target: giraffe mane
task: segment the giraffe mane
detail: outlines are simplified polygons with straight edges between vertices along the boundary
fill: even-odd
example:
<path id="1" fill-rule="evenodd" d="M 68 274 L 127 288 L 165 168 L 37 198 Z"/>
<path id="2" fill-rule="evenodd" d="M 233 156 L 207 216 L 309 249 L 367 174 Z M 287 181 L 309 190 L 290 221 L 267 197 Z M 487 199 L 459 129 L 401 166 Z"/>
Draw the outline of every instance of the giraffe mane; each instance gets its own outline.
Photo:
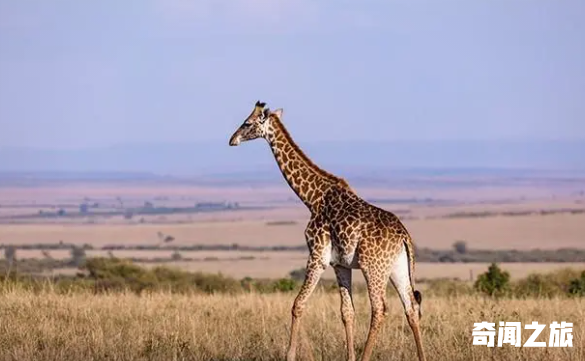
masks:
<path id="1" fill-rule="evenodd" d="M 274 119 L 277 119 L 276 126 L 279 127 L 282 134 L 287 140 L 287 141 L 297 152 L 301 159 L 300 160 L 308 166 L 317 172 L 319 175 L 336 183 L 339 183 L 345 186 L 349 186 L 344 179 L 326 171 L 315 164 L 296 143 L 287 129 L 281 121 L 277 118 Z"/>

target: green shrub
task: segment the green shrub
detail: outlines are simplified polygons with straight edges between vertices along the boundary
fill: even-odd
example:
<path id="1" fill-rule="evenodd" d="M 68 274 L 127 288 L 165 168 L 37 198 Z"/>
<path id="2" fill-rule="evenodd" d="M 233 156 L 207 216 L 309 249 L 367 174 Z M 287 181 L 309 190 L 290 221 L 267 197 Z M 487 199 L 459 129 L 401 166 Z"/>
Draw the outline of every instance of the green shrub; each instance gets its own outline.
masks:
<path id="1" fill-rule="evenodd" d="M 544 274 L 532 274 L 515 282 L 512 288 L 512 294 L 517 297 L 553 297 L 562 296 L 570 292 L 569 289 L 572 281 L 580 277 L 579 271 L 569 268 L 565 268 Z"/>
<path id="2" fill-rule="evenodd" d="M 89 275 L 88 277 L 94 281 L 95 291 L 104 291 L 127 290 L 139 293 L 145 290 L 150 290 L 155 289 L 158 283 L 154 273 L 134 264 L 130 261 L 113 258 L 99 258 L 87 259 L 82 269 L 88 270 Z"/>
<path id="3" fill-rule="evenodd" d="M 563 293 L 561 287 L 553 282 L 552 281 L 550 276 L 539 274 L 531 274 L 523 279 L 519 280 L 513 289 L 514 296 L 519 297 L 553 297 Z"/>
<path id="4" fill-rule="evenodd" d="M 254 280 L 250 277 L 244 277 L 240 282 L 242 288 L 246 291 L 250 292 L 256 289 Z"/>
<path id="5" fill-rule="evenodd" d="M 474 288 L 478 291 L 487 295 L 491 297 L 499 297 L 505 295 L 509 290 L 510 276 L 508 272 L 501 270 L 494 262 L 489 267 L 487 272 L 480 275 L 474 284 Z"/>
<path id="6" fill-rule="evenodd" d="M 582 297 L 585 296 L 585 271 L 583 271 L 580 277 L 572 280 L 571 281 L 569 285 L 568 291 L 569 295 Z"/>
<path id="7" fill-rule="evenodd" d="M 208 293 L 235 293 L 243 290 L 240 283 L 236 280 L 230 277 L 225 276 L 221 274 L 216 274 L 194 273 L 192 275 L 193 279 L 193 283 L 196 289 L 203 292 Z"/>
<path id="8" fill-rule="evenodd" d="M 152 269 L 148 269 L 137 265 L 128 260 L 124 260 L 113 258 L 93 258 L 88 260 L 82 269 L 88 270 L 88 278 L 94 280 L 97 291 L 105 291 L 125 289 L 136 292 L 161 290 L 180 293 L 200 291 L 207 293 L 223 292 L 225 293 L 242 291 L 240 283 L 234 279 L 217 274 L 192 273 L 178 269 L 160 266 Z"/>
<path id="9" fill-rule="evenodd" d="M 296 288 L 297 284 L 295 280 L 288 278 L 282 278 L 274 282 L 273 287 L 275 291 L 282 292 L 288 292 L 292 291 Z"/>

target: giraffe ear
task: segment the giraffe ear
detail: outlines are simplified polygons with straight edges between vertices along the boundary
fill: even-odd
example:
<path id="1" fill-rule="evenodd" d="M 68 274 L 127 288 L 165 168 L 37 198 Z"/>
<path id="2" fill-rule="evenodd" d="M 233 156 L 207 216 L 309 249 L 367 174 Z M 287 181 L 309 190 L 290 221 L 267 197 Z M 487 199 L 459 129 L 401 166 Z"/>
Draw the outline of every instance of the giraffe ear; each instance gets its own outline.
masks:
<path id="1" fill-rule="evenodd" d="M 283 113 L 283 109 L 281 108 L 277 109 L 273 111 L 272 110 L 272 114 L 276 115 L 279 119 L 282 118 Z"/>

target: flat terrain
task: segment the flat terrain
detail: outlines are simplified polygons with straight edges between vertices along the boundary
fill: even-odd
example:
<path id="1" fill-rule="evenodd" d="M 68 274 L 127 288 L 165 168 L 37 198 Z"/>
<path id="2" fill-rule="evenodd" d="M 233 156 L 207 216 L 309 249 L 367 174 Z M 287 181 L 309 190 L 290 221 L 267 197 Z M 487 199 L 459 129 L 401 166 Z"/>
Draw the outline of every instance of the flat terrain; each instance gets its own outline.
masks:
<path id="1" fill-rule="evenodd" d="M 159 243 L 158 232 L 175 237 L 175 245 L 212 244 L 234 244 L 260 246 L 282 245 L 293 246 L 305 244 L 304 233 L 308 217 L 295 219 L 294 224 L 278 225 L 267 225 L 270 214 L 266 213 L 266 220 L 204 221 L 180 224 L 135 224 L 16 224 L 0 225 L 0 243 L 57 243 L 90 244 L 96 246 L 116 244 L 155 244 Z M 449 249 L 456 240 L 465 240 L 471 248 L 494 249 L 519 249 L 523 250 L 536 248 L 551 249 L 566 247 L 581 247 L 585 245 L 585 214 L 558 214 L 546 215 L 478 217 L 462 218 L 417 219 L 403 220 L 418 247 Z"/>
<path id="2" fill-rule="evenodd" d="M 304 267 L 307 253 L 303 233 L 310 214 L 285 184 L 259 184 L 240 182 L 218 185 L 165 181 L 149 182 L 137 180 L 120 182 L 60 181 L 24 183 L 20 185 L 0 186 L 0 244 L 72 244 L 99 247 L 108 245 L 131 246 L 179 246 L 202 245 L 207 246 L 230 245 L 261 247 L 283 246 L 300 248 L 299 252 L 206 251 L 181 252 L 182 257 L 191 261 L 176 261 L 171 264 L 194 271 L 219 272 L 237 277 L 284 277 L 292 270 Z M 428 176 L 386 185 L 357 184 L 354 189 L 367 200 L 398 215 L 412 235 L 417 246 L 435 249 L 451 249 L 454 242 L 465 241 L 468 248 L 493 250 L 502 249 L 530 250 L 534 249 L 585 248 L 585 196 L 580 178 L 522 179 L 496 176 L 486 178 L 463 176 Z M 416 278 L 451 277 L 470 279 L 486 268 L 487 264 L 431 264 L 419 263 Z M 140 251 L 117 250 L 110 252 L 88 250 L 87 256 L 112 256 L 145 259 L 170 258 L 173 252 L 160 250 Z M 584 264 L 530 264 L 519 263 L 502 265 L 515 277 L 522 277 L 528 273 L 570 266 L 584 268 Z M 64 259 L 70 257 L 69 250 L 18 250 L 17 259 L 44 258 Z M 81 213 L 81 205 L 90 206 L 88 213 Z M 218 209 L 206 209 L 210 204 L 220 205 Z M 173 239 L 169 244 L 162 241 L 169 237 Z M 324 277 L 333 277 L 329 270 Z M 220 208 L 229 203 L 230 208 Z"/>
<path id="3" fill-rule="evenodd" d="M 129 294 L 115 294 L 107 295 L 79 294 L 59 295 L 46 290 L 36 294 L 16 288 L 0 291 L 0 361 L 38 361 L 117 360 L 121 361 L 166 360 L 283 360 L 286 351 L 291 305 L 295 294 L 186 296 L 157 293 L 141 297 Z M 585 318 L 585 304 L 583 299 L 542 299 L 489 301 L 476 296 L 461 296 L 449 299 L 428 297 L 423 301 L 424 309 L 422 328 L 425 349 L 429 359 L 441 361 L 526 360 L 576 361 L 585 359 L 585 333 L 579 322 Z M 524 325 L 536 321 L 542 324 L 565 321 L 573 323 L 573 348 L 519 348 L 508 345 L 491 348 L 472 345 L 473 322 L 519 321 Z M 298 359 L 307 359 L 310 352 L 317 360 L 343 360 L 345 339 L 339 313 L 339 298 L 337 293 L 317 293 L 311 298 L 303 320 L 304 334 Z M 376 360 L 414 360 L 416 356 L 412 337 L 401 306 L 395 295 L 390 295 L 389 315 L 383 324 L 374 353 Z M 369 323 L 369 304 L 365 294 L 357 293 L 355 297 L 356 319 L 356 351 L 360 356 Z M 548 326 L 536 340 L 548 342 L 549 332 Z M 533 331 L 522 330 L 522 345 Z"/>

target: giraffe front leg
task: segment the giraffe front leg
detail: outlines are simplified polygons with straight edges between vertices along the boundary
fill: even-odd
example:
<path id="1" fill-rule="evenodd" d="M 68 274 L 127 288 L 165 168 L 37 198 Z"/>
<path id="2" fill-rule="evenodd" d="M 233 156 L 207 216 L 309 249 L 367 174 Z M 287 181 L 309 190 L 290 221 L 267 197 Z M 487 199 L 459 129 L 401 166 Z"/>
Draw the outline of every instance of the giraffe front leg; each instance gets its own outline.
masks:
<path id="1" fill-rule="evenodd" d="M 312 255 L 309 259 L 306 270 L 306 274 L 304 282 L 294 302 L 292 309 L 292 318 L 290 340 L 287 355 L 287 361 L 294 361 L 296 357 L 296 353 L 298 342 L 298 338 L 300 327 L 300 321 L 307 301 L 317 285 L 319 280 L 327 265 L 324 265 L 320 257 L 314 256 Z"/>
<path id="2" fill-rule="evenodd" d="M 354 336 L 354 316 L 355 312 L 352 297 L 352 270 L 338 266 L 334 267 L 341 298 L 341 316 L 345 328 L 346 336 L 347 358 L 348 361 L 355 361 Z"/>

